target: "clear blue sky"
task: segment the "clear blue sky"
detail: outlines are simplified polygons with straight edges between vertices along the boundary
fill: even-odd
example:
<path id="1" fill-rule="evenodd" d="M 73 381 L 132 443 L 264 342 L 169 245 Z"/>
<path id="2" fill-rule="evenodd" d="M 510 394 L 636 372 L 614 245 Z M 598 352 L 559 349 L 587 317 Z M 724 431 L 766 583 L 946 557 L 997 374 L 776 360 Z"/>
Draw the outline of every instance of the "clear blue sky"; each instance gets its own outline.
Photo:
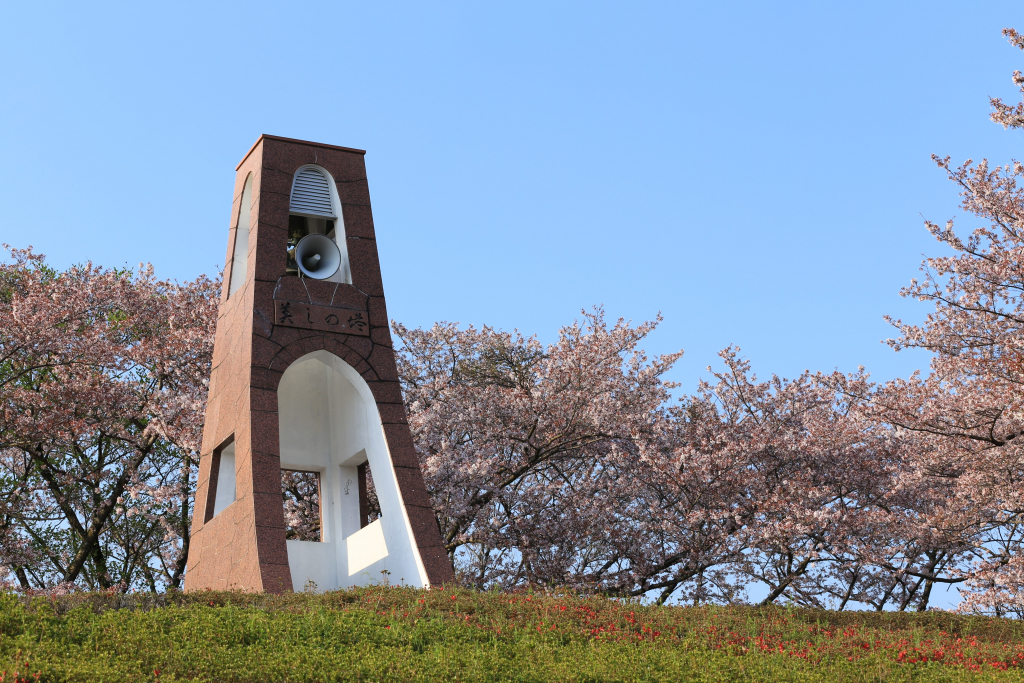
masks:
<path id="1" fill-rule="evenodd" d="M 1004 162 L 1019 154 L 1021 137 L 988 122 L 988 95 L 1016 98 L 1010 75 L 1024 60 L 998 33 L 1007 25 L 1024 29 L 1024 7 L 1018 2 L 845 3 L 259 3 L 3 3 L 0 17 L 0 241 L 34 246 L 59 267 L 88 259 L 111 267 L 151 260 L 160 276 L 182 280 L 217 271 L 224 258 L 235 165 L 261 132 L 365 149 L 390 315 L 412 326 L 450 320 L 537 332 L 547 342 L 584 307 L 604 303 L 609 314 L 641 321 L 662 311 L 666 321 L 646 346 L 652 352 L 687 350 L 673 376 L 690 392 L 719 348 L 738 343 L 760 373 L 793 376 L 805 368 L 854 370 L 861 363 L 883 380 L 927 364 L 925 355 L 895 354 L 878 341 L 890 335 L 883 313 L 921 318 L 926 307 L 899 299 L 897 290 L 914 276 L 922 253 L 937 253 L 921 216 L 940 221 L 957 214 L 955 190 L 929 160 L 930 152 Z"/>

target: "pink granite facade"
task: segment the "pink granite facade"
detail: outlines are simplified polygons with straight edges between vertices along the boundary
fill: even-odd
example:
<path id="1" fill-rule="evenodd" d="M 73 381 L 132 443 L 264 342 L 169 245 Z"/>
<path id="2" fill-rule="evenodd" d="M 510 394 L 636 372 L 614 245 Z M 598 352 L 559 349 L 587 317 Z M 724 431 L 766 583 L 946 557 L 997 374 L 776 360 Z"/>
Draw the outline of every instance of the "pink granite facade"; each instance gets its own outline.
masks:
<path id="1" fill-rule="evenodd" d="M 381 279 L 363 151 L 263 135 L 237 167 L 226 262 L 231 267 L 243 187 L 250 173 L 253 179 L 246 280 L 228 299 L 229 271 L 225 273 L 216 337 L 185 587 L 187 591 L 211 589 L 280 592 L 291 590 L 281 490 L 277 387 L 283 373 L 294 360 L 322 348 L 347 361 L 366 380 L 376 400 L 395 473 L 419 552 L 431 584 L 449 583 L 454 578 L 420 472 L 402 400 Z M 293 175 L 304 164 L 318 164 L 333 174 L 341 204 L 353 285 L 341 284 L 285 276 L 289 200 Z M 358 326 L 361 313 L 369 327 L 348 330 L 351 334 L 277 324 L 283 301 L 348 316 Z M 215 486 L 214 455 L 233 440 L 235 445 L 236 500 L 214 518 L 209 497 Z"/>

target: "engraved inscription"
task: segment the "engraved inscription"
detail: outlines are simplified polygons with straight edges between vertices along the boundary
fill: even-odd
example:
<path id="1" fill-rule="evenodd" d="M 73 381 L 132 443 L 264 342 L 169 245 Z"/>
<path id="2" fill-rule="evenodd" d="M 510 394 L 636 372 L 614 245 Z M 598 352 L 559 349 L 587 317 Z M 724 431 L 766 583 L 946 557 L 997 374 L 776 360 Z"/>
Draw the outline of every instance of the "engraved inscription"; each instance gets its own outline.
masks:
<path id="1" fill-rule="evenodd" d="M 370 335 L 367 314 L 361 311 L 354 311 L 301 303 L 275 300 L 275 324 L 284 326 L 366 336 Z"/>

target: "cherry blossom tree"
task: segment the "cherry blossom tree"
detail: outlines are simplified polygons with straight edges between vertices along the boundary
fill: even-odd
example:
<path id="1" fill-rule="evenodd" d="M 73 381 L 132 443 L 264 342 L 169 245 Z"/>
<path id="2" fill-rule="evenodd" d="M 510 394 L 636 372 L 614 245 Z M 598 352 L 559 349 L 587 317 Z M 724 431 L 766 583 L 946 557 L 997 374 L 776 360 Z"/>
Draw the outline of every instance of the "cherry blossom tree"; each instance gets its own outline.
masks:
<path id="1" fill-rule="evenodd" d="M 921 557 L 901 569 L 905 574 L 933 582 L 957 582 L 964 588 L 962 609 L 1020 614 L 1024 605 L 1024 549 L 1021 545 L 1024 517 L 1024 376 L 1024 193 L 1020 186 L 1024 168 L 1020 162 L 994 167 L 986 160 L 953 166 L 948 158 L 933 157 L 937 164 L 959 188 L 964 211 L 981 221 L 967 236 L 955 230 L 952 219 L 944 225 L 926 221 L 927 229 L 952 255 L 925 259 L 922 277 L 903 290 L 902 295 L 933 304 L 934 310 L 920 326 L 892 319 L 901 336 L 888 342 L 897 350 L 919 348 L 933 353 L 930 372 L 887 383 L 873 397 L 874 417 L 914 437 L 915 447 L 900 476 L 904 485 L 922 499 L 917 531 L 904 540 L 921 548 Z M 994 98 L 992 120 L 1014 130 L 1024 128 L 1024 103 L 1008 105 Z M 928 564 L 958 554 L 948 574 L 940 574 Z M 1015 30 L 1004 30 L 1011 43 L 1024 50 L 1024 40 Z M 1018 70 L 1012 80 L 1024 90 L 1024 78 Z"/>
<path id="2" fill-rule="evenodd" d="M 873 389 L 863 369 L 853 374 L 805 372 L 792 381 L 776 376 L 760 382 L 735 347 L 722 350 L 723 370 L 708 369 L 715 381 L 700 383 L 697 394 L 684 399 L 677 423 L 689 432 L 679 441 L 680 475 L 690 475 L 675 485 L 681 488 L 708 477 L 700 468 L 710 468 L 716 482 L 730 481 L 719 512 L 720 543 L 708 545 L 725 556 L 717 574 L 732 577 L 729 587 L 759 582 L 768 588 L 764 604 L 783 599 L 799 604 L 843 609 L 851 604 L 908 607 L 915 597 L 905 589 L 905 581 L 893 580 L 896 570 L 879 563 L 892 561 L 889 537 L 900 532 L 906 519 L 908 498 L 896 486 L 907 443 L 893 430 L 868 416 L 862 396 Z M 687 597 L 732 601 L 736 592 L 702 596 L 700 583 L 692 583 Z M 706 517 L 680 524 L 677 528 L 696 528 Z"/>
<path id="3" fill-rule="evenodd" d="M 622 549 L 639 536 L 622 510 L 622 487 L 639 462 L 641 444 L 656 439 L 668 416 L 664 408 L 671 386 L 661 378 L 682 353 L 648 360 L 636 345 L 655 328 L 656 321 L 633 327 L 621 320 L 609 327 L 600 308 L 560 331 L 558 341 L 545 348 L 534 337 L 439 322 L 429 330 L 409 329 L 397 323 L 392 327 L 400 342 L 398 357 L 408 412 L 427 486 L 431 494 L 444 543 L 466 582 L 479 586 L 535 584 L 592 585 L 611 580 L 623 569 Z"/>
<path id="4" fill-rule="evenodd" d="M 899 502 L 892 492 L 901 440 L 866 417 L 856 396 L 869 386 L 863 373 L 849 376 L 806 373 L 796 380 L 757 381 L 735 348 L 721 353 L 727 369 L 674 406 L 662 377 L 679 354 L 648 360 L 636 347 L 656 323 L 631 328 L 621 321 L 609 328 L 600 309 L 561 331 L 559 342 L 548 347 L 518 334 L 440 324 L 424 331 L 394 324 L 408 410 L 422 466 L 447 547 L 464 581 L 479 587 L 556 584 L 613 594 L 693 601 L 736 601 L 751 578 L 770 585 L 769 602 L 781 597 L 816 605 L 822 584 L 834 589 L 839 571 L 854 571 L 841 604 L 864 598 L 868 582 L 889 571 L 879 567 L 861 536 L 900 528 Z M 882 604 L 901 594 L 890 589 Z"/>
<path id="5" fill-rule="evenodd" d="M 701 431 L 713 430 L 717 449 L 731 451 L 732 468 L 742 479 L 742 503 L 733 516 L 744 528 L 745 550 L 735 564 L 740 573 L 768 585 L 767 603 L 785 595 L 791 599 L 800 596 L 806 577 L 844 544 L 849 518 L 862 503 L 860 494 L 874 490 L 877 470 L 872 462 L 878 445 L 863 423 L 851 418 L 848 408 L 824 378 L 806 372 L 794 381 L 775 376 L 763 383 L 750 373 L 749 362 L 738 356 L 738 349 L 730 348 L 721 353 L 726 369 L 714 373 L 717 383 L 702 382 L 690 405 L 700 405 Z M 699 441 L 690 441 L 701 449 L 697 452 L 706 455 L 708 449 Z"/>
<path id="6" fill-rule="evenodd" d="M 2 560 L 24 588 L 78 581 L 101 588 L 113 585 L 178 586 L 183 576 L 188 549 L 188 530 L 220 283 L 203 278 L 183 285 L 155 280 L 151 266 L 135 271 L 107 270 L 87 264 L 59 272 L 47 266 L 43 257 L 28 250 L 11 249 L 12 262 L 0 264 L 0 533 L 6 534 Z"/>

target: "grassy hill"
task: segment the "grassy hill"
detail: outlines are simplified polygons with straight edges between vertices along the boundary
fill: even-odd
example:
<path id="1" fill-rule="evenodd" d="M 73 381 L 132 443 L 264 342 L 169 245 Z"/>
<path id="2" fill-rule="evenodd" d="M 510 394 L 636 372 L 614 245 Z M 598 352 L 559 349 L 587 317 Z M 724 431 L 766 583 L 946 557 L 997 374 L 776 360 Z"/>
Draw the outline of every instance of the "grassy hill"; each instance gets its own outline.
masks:
<path id="1" fill-rule="evenodd" d="M 334 593 L 273 596 L 218 593 L 161 596 L 82 594 L 53 599 L 0 595 L 0 680 L 69 681 L 691 681 L 1024 681 L 1024 622 L 940 614 L 835 613 L 786 608 L 656 607 L 569 595 L 484 593 L 450 589 L 426 591 L 382 586 Z"/>

